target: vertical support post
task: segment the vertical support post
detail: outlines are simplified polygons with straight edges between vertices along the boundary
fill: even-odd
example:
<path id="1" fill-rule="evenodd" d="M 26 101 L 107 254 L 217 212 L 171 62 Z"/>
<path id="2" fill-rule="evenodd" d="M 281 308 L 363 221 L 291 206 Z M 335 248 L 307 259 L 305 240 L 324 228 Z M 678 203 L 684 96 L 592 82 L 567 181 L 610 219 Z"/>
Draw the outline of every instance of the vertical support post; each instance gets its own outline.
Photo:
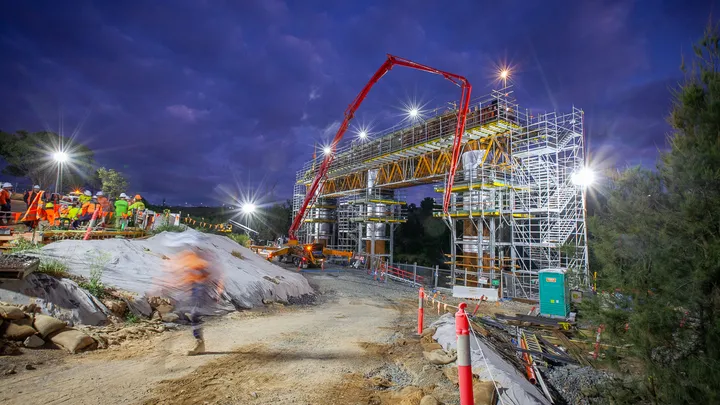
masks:
<path id="1" fill-rule="evenodd" d="M 389 265 L 392 266 L 394 265 L 393 257 L 394 255 L 394 234 L 395 224 L 392 223 L 389 225 L 390 229 L 389 254 L 390 254 L 389 259 Z"/>
<path id="2" fill-rule="evenodd" d="M 596 336 L 596 341 L 593 354 L 593 359 L 596 360 L 599 354 L 601 333 L 603 332 L 605 327 L 602 323 L 598 328 Z"/>
<path id="3" fill-rule="evenodd" d="M 418 263 L 414 262 L 413 267 L 413 283 L 417 283 L 417 264 Z"/>
<path id="4" fill-rule="evenodd" d="M 471 361 L 470 350 L 469 323 L 465 313 L 465 309 L 467 305 L 465 302 L 459 304 L 459 308 L 455 315 L 456 332 L 457 340 L 457 355 L 458 377 L 460 396 L 460 405 L 474 405 Z"/>
<path id="5" fill-rule="evenodd" d="M 437 265 L 435 266 L 434 277 L 434 286 L 436 290 L 438 286 L 439 274 L 439 266 Z"/>
<path id="6" fill-rule="evenodd" d="M 424 295 L 425 295 L 423 286 L 422 288 L 421 286 L 419 290 L 418 313 L 418 325 L 417 327 L 418 333 L 420 336 L 423 332 L 424 310 Z"/>

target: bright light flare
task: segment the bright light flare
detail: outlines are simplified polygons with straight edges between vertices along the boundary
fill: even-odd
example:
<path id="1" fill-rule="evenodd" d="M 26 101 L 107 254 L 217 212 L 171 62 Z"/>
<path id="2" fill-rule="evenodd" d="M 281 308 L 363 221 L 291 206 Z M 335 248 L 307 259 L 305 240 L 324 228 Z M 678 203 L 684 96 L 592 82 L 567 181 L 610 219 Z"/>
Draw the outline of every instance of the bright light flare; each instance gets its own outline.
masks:
<path id="1" fill-rule="evenodd" d="M 571 175 L 571 180 L 575 185 L 583 187 L 587 187 L 592 185 L 595 181 L 595 173 L 591 169 L 587 168 L 583 168 L 576 172 Z"/>
<path id="2" fill-rule="evenodd" d="M 505 80 L 509 77 L 510 73 L 508 69 L 504 69 L 499 72 L 499 74 L 500 78 L 504 80 Z"/>
<path id="3" fill-rule="evenodd" d="M 326 155 L 330 155 L 332 152 L 332 148 L 330 146 L 327 146 L 323 147 L 323 154 Z"/>
<path id="4" fill-rule="evenodd" d="M 246 203 L 242 205 L 241 209 L 244 214 L 251 214 L 255 212 L 257 207 L 256 206 L 254 203 Z"/>
<path id="5" fill-rule="evenodd" d="M 361 139 L 366 139 L 368 136 L 368 132 L 363 130 L 359 132 L 358 137 Z"/>
<path id="6" fill-rule="evenodd" d="M 54 161 L 58 162 L 59 163 L 64 163 L 68 161 L 69 160 L 69 156 L 66 152 L 62 151 L 56 151 L 58 152 L 54 152 L 52 156 Z"/>

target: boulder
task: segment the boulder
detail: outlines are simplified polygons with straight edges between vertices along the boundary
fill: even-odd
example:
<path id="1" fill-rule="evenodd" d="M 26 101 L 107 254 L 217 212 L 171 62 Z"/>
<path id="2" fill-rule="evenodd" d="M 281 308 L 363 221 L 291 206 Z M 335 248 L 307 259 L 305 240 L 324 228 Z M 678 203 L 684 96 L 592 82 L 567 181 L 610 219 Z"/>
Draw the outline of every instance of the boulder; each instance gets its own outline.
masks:
<path id="1" fill-rule="evenodd" d="M 36 330 L 32 327 L 27 325 L 19 325 L 15 323 L 11 322 L 6 322 L 4 325 L 4 330 L 2 334 L 2 337 L 9 340 L 18 341 L 23 341 L 28 337 L 35 334 Z"/>
<path id="2" fill-rule="evenodd" d="M 123 299 L 127 305 L 129 310 L 134 314 L 139 317 L 151 317 L 153 310 L 149 303 L 143 296 L 139 298 Z"/>
<path id="3" fill-rule="evenodd" d="M 49 336 L 52 342 L 73 354 L 85 349 L 89 349 L 96 344 L 95 340 L 88 335 L 78 330 L 70 328 L 65 328 Z"/>
<path id="4" fill-rule="evenodd" d="M 67 326 L 66 322 L 62 321 L 50 316 L 40 314 L 36 314 L 33 324 L 34 328 L 38 331 L 43 338 L 44 338 L 53 333 L 62 329 Z"/>
<path id="5" fill-rule="evenodd" d="M 448 364 L 456 360 L 456 353 L 448 353 L 441 349 L 437 349 L 439 350 L 434 350 L 430 352 L 423 352 L 423 356 L 429 361 L 433 364 L 439 365 L 443 365 Z"/>
<path id="6" fill-rule="evenodd" d="M 170 312 L 163 314 L 160 315 L 163 322 L 173 322 L 173 323 L 178 321 L 179 317 L 177 314 Z"/>
<path id="7" fill-rule="evenodd" d="M 434 342 L 432 343 L 421 343 L 421 345 L 424 351 L 428 351 L 429 352 L 440 349 L 444 349 L 443 348 L 440 344 Z"/>
<path id="8" fill-rule="evenodd" d="M 162 315 L 170 312 L 173 310 L 173 306 L 169 304 L 162 304 L 156 307 L 156 308 L 158 312 Z"/>
<path id="9" fill-rule="evenodd" d="M 126 302 L 122 300 L 114 299 L 105 299 L 101 301 L 108 309 L 112 314 L 119 317 L 123 317 L 128 307 Z"/>
<path id="10" fill-rule="evenodd" d="M 25 339 L 23 343 L 24 346 L 28 348 L 37 348 L 41 347 L 45 344 L 44 340 L 35 334 L 33 334 Z"/>
<path id="11" fill-rule="evenodd" d="M 426 395 L 420 400 L 420 404 L 418 405 L 440 405 L 440 403 L 434 397 L 430 395 Z"/>
<path id="12" fill-rule="evenodd" d="M 26 315 L 20 308 L 12 306 L 0 306 L 0 318 L 8 320 L 16 320 L 24 318 Z"/>
<path id="13" fill-rule="evenodd" d="M 457 367 L 447 367 L 443 369 L 444 376 L 445 375 L 454 385 L 458 385 L 459 381 L 459 378 L 458 371 Z"/>
<path id="14" fill-rule="evenodd" d="M 398 395 L 401 399 L 399 403 L 401 405 L 419 405 L 421 400 L 424 395 L 422 390 L 418 387 L 413 386 L 409 386 L 404 388 L 400 391 Z"/>
<path id="15" fill-rule="evenodd" d="M 473 392 L 474 400 L 475 404 L 480 405 L 495 405 L 497 402 L 495 387 L 492 381 L 487 381 L 473 380 Z"/>

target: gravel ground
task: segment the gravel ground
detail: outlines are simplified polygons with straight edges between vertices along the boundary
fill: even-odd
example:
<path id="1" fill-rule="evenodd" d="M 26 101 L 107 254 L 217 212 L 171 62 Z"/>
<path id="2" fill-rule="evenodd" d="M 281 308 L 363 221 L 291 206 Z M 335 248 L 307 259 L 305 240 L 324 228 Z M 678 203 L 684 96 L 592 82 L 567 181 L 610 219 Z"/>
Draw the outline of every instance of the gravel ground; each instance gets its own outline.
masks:
<path id="1" fill-rule="evenodd" d="M 588 405 L 604 404 L 609 401 L 601 394 L 606 390 L 606 386 L 612 382 L 613 378 L 609 373 L 589 367 L 582 367 L 571 365 L 565 366 L 553 367 L 544 373 L 548 381 L 552 385 L 568 404 L 579 405 Z"/>

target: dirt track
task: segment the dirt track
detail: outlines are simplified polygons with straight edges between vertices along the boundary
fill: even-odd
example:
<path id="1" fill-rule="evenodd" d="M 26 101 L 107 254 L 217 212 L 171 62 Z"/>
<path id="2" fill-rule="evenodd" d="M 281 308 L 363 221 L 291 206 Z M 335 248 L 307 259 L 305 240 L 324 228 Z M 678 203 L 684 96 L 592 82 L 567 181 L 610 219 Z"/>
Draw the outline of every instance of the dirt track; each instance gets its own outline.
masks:
<path id="1" fill-rule="evenodd" d="M 336 404 L 400 403 L 410 396 L 416 404 L 424 393 L 433 392 L 442 372 L 423 363 L 420 346 L 412 343 L 412 326 L 415 321 L 414 290 L 378 285 L 368 278 L 353 276 L 310 276 L 310 280 L 322 293 L 319 305 L 307 307 L 276 307 L 262 313 L 252 312 L 237 313 L 209 321 L 205 329 L 208 354 L 188 358 L 184 353 L 193 345 L 190 330 L 167 333 L 153 340 L 136 342 L 116 350 L 103 350 L 67 357 L 63 360 L 0 379 L 0 404 L 126 404 L 130 403 L 161 404 Z M 452 386 L 441 383 L 436 395 L 452 396 Z M 395 386 L 385 392 L 375 389 L 388 383 Z"/>

